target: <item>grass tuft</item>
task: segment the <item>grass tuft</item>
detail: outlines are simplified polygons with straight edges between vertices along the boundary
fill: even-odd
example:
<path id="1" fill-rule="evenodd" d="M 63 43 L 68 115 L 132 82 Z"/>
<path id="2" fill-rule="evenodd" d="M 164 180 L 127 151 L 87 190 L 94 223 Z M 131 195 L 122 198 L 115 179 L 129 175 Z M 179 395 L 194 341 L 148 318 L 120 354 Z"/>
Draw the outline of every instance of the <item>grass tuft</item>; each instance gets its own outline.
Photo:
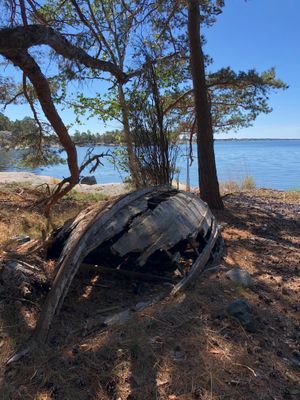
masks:
<path id="1" fill-rule="evenodd" d="M 79 192 L 75 190 L 73 190 L 67 194 L 64 198 L 65 200 L 69 200 L 81 202 L 93 202 L 104 201 L 108 200 L 109 196 L 105 194 L 101 193 L 85 193 Z"/>
<path id="2" fill-rule="evenodd" d="M 0 253 L 10 242 L 10 238 L 20 235 L 27 235 L 34 239 L 41 238 L 41 235 L 49 229 L 49 223 L 41 211 L 41 209 L 35 205 L 40 198 L 44 195 L 43 188 L 35 188 L 33 185 L 13 183 L 11 184 L 0 185 Z M 61 225 L 68 219 L 73 218 L 86 206 L 96 202 L 107 200 L 109 196 L 99 193 L 82 193 L 72 190 L 57 204 L 52 208 L 52 222 L 56 227 Z"/>
<path id="3" fill-rule="evenodd" d="M 242 190 L 252 190 L 256 188 L 256 185 L 253 177 L 248 175 L 248 176 L 245 177 L 241 183 L 240 186 Z"/>
<path id="4" fill-rule="evenodd" d="M 239 182 L 238 182 L 231 180 L 223 182 L 220 183 L 220 190 L 222 194 L 225 194 L 237 192 L 244 190 L 252 190 L 256 189 L 256 185 L 253 177 L 249 175 L 246 176 L 246 177 Z"/>

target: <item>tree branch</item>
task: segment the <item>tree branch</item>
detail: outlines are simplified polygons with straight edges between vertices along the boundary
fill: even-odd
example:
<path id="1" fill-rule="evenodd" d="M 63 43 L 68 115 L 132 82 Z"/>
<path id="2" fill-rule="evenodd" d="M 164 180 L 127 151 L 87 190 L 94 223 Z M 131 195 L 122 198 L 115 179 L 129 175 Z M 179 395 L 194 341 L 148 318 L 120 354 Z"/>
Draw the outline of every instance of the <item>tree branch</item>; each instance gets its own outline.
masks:
<path id="1" fill-rule="evenodd" d="M 3 107 L 4 111 L 7 107 L 7 106 L 13 103 L 17 100 L 17 98 L 24 95 L 23 91 L 18 93 L 6 102 L 5 103 Z"/>
<path id="2" fill-rule="evenodd" d="M 50 27 L 39 25 L 30 25 L 26 26 L 20 26 L 13 28 L 0 29 L 0 53 L 2 54 L 8 51 L 10 52 L 14 51 L 16 53 L 21 50 L 26 50 L 37 45 L 48 45 L 58 54 L 70 60 L 79 62 L 87 67 L 96 69 L 111 73 L 113 75 L 121 82 L 126 82 L 128 79 L 127 75 L 116 65 L 110 62 L 97 59 L 91 56 L 83 50 L 72 44 L 62 35 L 54 30 Z"/>
<path id="3" fill-rule="evenodd" d="M 15 65 L 19 67 L 30 80 L 33 86 L 44 113 L 46 117 L 52 126 L 67 154 L 67 161 L 71 176 L 68 180 L 69 185 L 60 192 L 56 194 L 46 206 L 45 212 L 49 214 L 49 211 L 52 205 L 56 202 L 75 186 L 79 181 L 79 171 L 77 159 L 77 153 L 75 145 L 69 135 L 68 131 L 60 117 L 54 105 L 49 85 L 47 80 L 43 74 L 40 68 L 32 56 L 25 50 L 19 50 L 18 52 L 12 51 L 2 51 L 2 55 L 9 60 Z"/>
<path id="4" fill-rule="evenodd" d="M 164 110 L 164 114 L 166 114 L 172 110 L 172 109 L 189 95 L 193 93 L 193 89 L 191 89 L 181 95 L 172 103 Z"/>

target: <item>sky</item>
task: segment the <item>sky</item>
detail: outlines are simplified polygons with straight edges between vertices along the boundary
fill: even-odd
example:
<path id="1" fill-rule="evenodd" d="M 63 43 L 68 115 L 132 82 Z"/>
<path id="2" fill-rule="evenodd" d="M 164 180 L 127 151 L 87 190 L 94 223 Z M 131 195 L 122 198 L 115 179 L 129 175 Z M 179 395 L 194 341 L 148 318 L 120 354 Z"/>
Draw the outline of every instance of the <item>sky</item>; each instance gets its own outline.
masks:
<path id="1" fill-rule="evenodd" d="M 214 68 L 229 66 L 236 70 L 242 70 L 256 68 L 259 72 L 274 66 L 278 77 L 289 85 L 289 89 L 275 93 L 270 96 L 270 104 L 273 109 L 273 113 L 259 116 L 253 127 L 217 136 L 221 138 L 233 137 L 242 138 L 263 138 L 267 137 L 276 138 L 300 138 L 300 12 L 300 0 L 225 0 L 224 12 L 218 18 L 217 23 L 206 31 L 207 42 L 206 51 L 214 58 Z"/>
<path id="2" fill-rule="evenodd" d="M 300 25 L 299 21 L 300 13 L 300 0 L 226 0 L 223 13 L 219 15 L 215 25 L 204 31 L 207 41 L 205 52 L 214 58 L 213 70 L 229 66 L 237 71 L 255 68 L 260 72 L 274 66 L 278 77 L 289 85 L 289 89 L 270 94 L 270 104 L 273 109 L 272 114 L 260 115 L 254 123 L 253 127 L 223 134 L 216 135 L 216 139 L 229 138 L 295 138 L 300 139 Z M 85 121 L 83 126 L 79 127 L 80 131 L 89 129 L 93 132 L 101 132 L 118 128 L 118 123 L 108 122 L 106 126 L 95 117 Z M 5 114 L 12 119 L 20 119 L 30 114 L 29 107 L 24 105 L 12 105 L 7 107 Z M 61 115 L 65 123 L 70 124 L 75 120 L 71 110 L 62 110 Z M 87 94 L 89 89 L 85 89 Z"/>

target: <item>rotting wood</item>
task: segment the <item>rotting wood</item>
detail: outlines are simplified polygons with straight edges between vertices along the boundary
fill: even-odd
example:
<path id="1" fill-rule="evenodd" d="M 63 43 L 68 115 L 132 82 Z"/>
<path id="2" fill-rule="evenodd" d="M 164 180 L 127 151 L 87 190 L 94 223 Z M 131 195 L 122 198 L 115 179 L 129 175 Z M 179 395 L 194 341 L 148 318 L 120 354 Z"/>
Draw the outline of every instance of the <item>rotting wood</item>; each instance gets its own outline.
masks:
<path id="1" fill-rule="evenodd" d="M 102 272 L 107 274 L 123 276 L 130 279 L 134 279 L 141 280 L 149 282 L 165 282 L 172 283 L 174 279 L 164 276 L 163 276 L 140 272 L 120 269 L 114 269 L 90 264 L 82 263 L 80 267 L 89 270 L 93 270 L 100 273 Z"/>
<path id="2" fill-rule="evenodd" d="M 49 328 L 55 313 L 60 308 L 72 281 L 84 257 L 100 244 L 109 239 L 120 232 L 129 220 L 131 218 L 147 207 L 143 197 L 152 189 L 141 189 L 123 197 L 117 201 L 106 206 L 101 205 L 100 210 L 96 207 L 90 210 L 87 215 L 80 213 L 73 223 L 74 228 L 68 239 L 58 262 L 59 266 L 59 270 L 56 276 L 51 290 L 44 304 L 34 335 L 35 340 L 42 343 L 46 340 Z"/>
<path id="3" fill-rule="evenodd" d="M 196 274 L 202 271 L 205 267 L 218 237 L 218 226 L 208 206 L 197 197 L 190 194 L 163 187 L 141 189 L 123 196 L 115 201 L 91 207 L 78 215 L 74 220 L 65 225 L 52 240 L 52 247 L 62 242 L 63 246 L 57 265 L 58 270 L 51 289 L 42 308 L 34 333 L 28 342 L 9 362 L 16 361 L 38 344 L 45 342 L 52 320 L 59 310 L 68 291 L 73 279 L 84 259 L 96 249 L 99 250 L 99 264 L 101 264 L 102 248 L 109 249 L 112 259 L 114 253 L 118 258 L 136 256 L 136 267 L 141 269 L 141 273 L 149 258 L 158 251 L 162 253 L 172 251 L 176 255 L 176 246 L 184 241 L 188 244 L 192 240 L 195 251 L 195 258 L 189 271 L 177 285 L 156 298 L 160 299 L 168 294 L 173 295 L 186 286 Z M 113 315 L 100 322 L 105 325 L 126 320 L 132 314 L 132 309 L 123 311 L 120 315 Z M 153 299 L 144 304 L 152 304 L 160 300 Z M 198 236 L 202 242 L 202 247 L 197 247 Z"/>
<path id="4" fill-rule="evenodd" d="M 171 293 L 173 295 L 177 293 L 178 291 L 183 289 L 191 280 L 195 275 L 201 273 L 204 269 L 209 259 L 212 250 L 217 240 L 218 236 L 218 227 L 217 223 L 215 219 L 213 219 L 212 226 L 212 232 L 207 245 L 202 252 L 198 257 L 190 270 L 188 275 L 183 278 L 173 289 Z"/>
<path id="5" fill-rule="evenodd" d="M 140 266 L 144 265 L 149 257 L 157 250 L 165 249 L 169 249 L 182 240 L 188 237 L 193 239 L 199 232 L 199 226 L 203 231 L 203 237 L 207 233 L 212 215 L 208 207 L 205 203 L 199 201 L 196 197 L 186 193 L 180 193 L 161 203 L 151 212 L 147 212 L 134 220 L 129 230 L 112 246 L 112 250 L 116 252 L 118 255 L 123 256 L 131 252 L 137 252 L 141 254 L 137 261 Z"/>
<path id="6" fill-rule="evenodd" d="M 43 274 L 41 270 L 35 266 L 18 259 L 9 259 L 3 261 L 0 266 L 0 279 L 5 283 L 7 287 L 18 287 L 23 284 L 31 285 L 32 281 L 38 281 L 42 282 L 45 280 Z"/>

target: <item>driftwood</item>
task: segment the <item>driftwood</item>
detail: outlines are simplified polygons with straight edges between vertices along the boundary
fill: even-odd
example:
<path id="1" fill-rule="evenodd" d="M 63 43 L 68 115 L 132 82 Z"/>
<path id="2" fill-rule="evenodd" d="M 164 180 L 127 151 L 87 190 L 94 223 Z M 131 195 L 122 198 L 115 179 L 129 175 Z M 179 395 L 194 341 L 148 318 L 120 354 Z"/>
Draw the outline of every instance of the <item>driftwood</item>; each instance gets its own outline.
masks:
<path id="1" fill-rule="evenodd" d="M 118 260 L 134 259 L 136 273 L 142 274 L 145 266 L 158 254 L 168 254 L 171 262 L 178 263 L 178 248 L 184 243 L 191 243 L 195 251 L 195 260 L 190 270 L 179 283 L 173 287 L 172 294 L 185 287 L 198 271 L 202 271 L 207 263 L 218 236 L 218 226 L 206 203 L 191 194 L 165 188 L 149 188 L 135 191 L 120 198 L 113 202 L 94 206 L 80 213 L 78 217 L 68 223 L 58 232 L 53 236 L 50 251 L 60 253 L 57 264 L 58 271 L 50 291 L 43 306 L 35 331 L 28 344 L 17 354 L 8 361 L 12 362 L 18 359 L 38 343 L 45 342 L 54 315 L 58 313 L 72 281 L 81 264 L 86 262 L 86 258 L 95 253 L 98 258 L 97 264 L 101 265 L 105 253 L 110 255 L 108 259 L 113 263 L 114 258 Z M 107 325 L 120 319 L 116 316 L 106 318 Z M 122 312 L 122 320 L 125 314 Z M 126 315 L 130 314 L 129 310 Z"/>

